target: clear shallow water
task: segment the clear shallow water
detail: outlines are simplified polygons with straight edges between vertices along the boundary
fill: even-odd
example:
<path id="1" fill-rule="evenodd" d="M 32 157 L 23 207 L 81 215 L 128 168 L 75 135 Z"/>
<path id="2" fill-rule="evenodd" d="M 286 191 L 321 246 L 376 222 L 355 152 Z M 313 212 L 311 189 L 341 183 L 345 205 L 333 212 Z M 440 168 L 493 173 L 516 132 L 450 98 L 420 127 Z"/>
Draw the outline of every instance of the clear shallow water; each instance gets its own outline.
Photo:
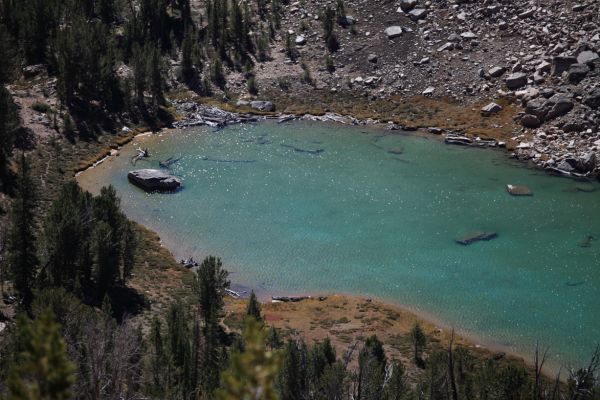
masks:
<path id="1" fill-rule="evenodd" d="M 205 128 L 135 140 L 151 150 L 151 162 L 139 162 L 135 168 L 158 168 L 158 160 L 181 156 L 170 172 L 182 178 L 185 188 L 175 194 L 147 194 L 129 184 L 125 175 L 133 168 L 129 161 L 137 144 L 125 148 L 120 156 L 81 176 L 82 187 L 94 191 L 109 183 L 116 187 L 128 216 L 158 231 L 178 256 L 220 255 L 232 273 L 231 280 L 270 294 L 337 291 L 374 296 L 420 310 L 487 343 L 503 346 L 525 355 L 531 353 L 536 340 L 551 347 L 554 364 L 584 363 L 600 337 L 600 190 L 592 193 L 575 192 L 574 187 L 588 185 L 548 176 L 513 163 L 501 152 L 446 146 L 434 140 L 370 129 L 310 123 L 268 124 L 235 126 L 216 132 Z M 498 239 L 461 247 L 453 239 L 476 230 L 498 232 Z M 534 192 L 534 197 L 511 197 L 505 190 L 506 183 L 528 185 Z M 586 249 L 578 245 L 589 235 L 599 238 Z"/>

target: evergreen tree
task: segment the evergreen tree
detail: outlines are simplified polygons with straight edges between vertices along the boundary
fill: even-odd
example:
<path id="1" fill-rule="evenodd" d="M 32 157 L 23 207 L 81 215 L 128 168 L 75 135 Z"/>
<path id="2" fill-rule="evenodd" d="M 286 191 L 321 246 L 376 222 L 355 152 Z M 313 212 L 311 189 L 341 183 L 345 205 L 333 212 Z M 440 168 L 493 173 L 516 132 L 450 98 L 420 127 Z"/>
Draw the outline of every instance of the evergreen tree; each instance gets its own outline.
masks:
<path id="1" fill-rule="evenodd" d="M 335 11 L 328 7 L 326 7 L 322 14 L 322 26 L 323 26 L 325 42 L 328 48 L 332 52 L 337 51 L 339 47 L 338 41 L 334 31 L 334 25 Z"/>
<path id="2" fill-rule="evenodd" d="M 92 220 L 91 195 L 83 193 L 76 182 L 72 181 L 66 184 L 62 189 L 57 199 L 52 204 L 44 222 L 45 254 L 47 259 L 45 268 L 51 284 L 73 291 L 77 285 L 87 284 L 91 274 L 88 253 L 88 244 L 90 227 Z"/>
<path id="3" fill-rule="evenodd" d="M 193 60 L 194 43 L 195 31 L 192 29 L 191 24 L 186 27 L 182 44 L 182 61 L 181 65 L 182 71 L 182 77 L 184 81 L 189 85 L 193 85 L 197 78 Z"/>
<path id="4" fill-rule="evenodd" d="M 196 280 L 196 286 L 199 302 L 200 315 L 203 321 L 202 331 L 204 339 L 204 344 L 202 364 L 204 368 L 202 372 L 202 387 L 206 393 L 211 393 L 218 387 L 219 381 L 219 374 L 223 364 L 223 333 L 219 323 L 224 303 L 223 300 L 225 289 L 229 288 L 228 272 L 222 268 L 222 263 L 220 259 L 209 255 L 201 264 L 198 270 Z"/>
<path id="5" fill-rule="evenodd" d="M 16 364 L 12 369 L 7 384 L 10 392 L 9 399 L 20 400 L 66 400 L 72 398 L 71 388 L 75 380 L 74 374 L 75 368 L 67 356 L 65 345 L 60 334 L 60 326 L 54 320 L 54 316 L 48 311 L 39 316 L 35 321 L 29 322 L 22 314 L 18 321 L 18 335 L 23 348 Z"/>
<path id="6" fill-rule="evenodd" d="M 17 63 L 16 62 L 17 56 L 14 43 L 14 39 L 5 25 L 0 23 L 0 85 L 10 81 Z"/>
<path id="7" fill-rule="evenodd" d="M 267 346 L 272 350 L 277 350 L 282 348 L 284 343 L 280 333 L 278 329 L 272 326 L 271 326 L 268 331 L 266 340 L 267 342 Z"/>
<path id="8" fill-rule="evenodd" d="M 15 288 L 21 299 L 22 304 L 27 310 L 33 299 L 33 293 L 34 281 L 38 264 L 36 237 L 35 212 L 37 200 L 28 160 L 23 152 L 19 161 L 19 169 L 16 187 L 16 197 L 13 203 L 11 218 L 11 230 L 9 236 L 9 263 Z"/>
<path id="9" fill-rule="evenodd" d="M 406 379 L 404 367 L 400 361 L 394 361 L 391 365 L 392 370 L 389 379 L 385 385 L 383 399 L 386 400 L 400 400 L 404 397 L 407 392 L 409 387 Z"/>
<path id="10" fill-rule="evenodd" d="M 259 303 L 255 294 L 252 290 L 250 296 L 246 310 L 246 316 L 249 316 L 253 318 L 258 322 L 262 322 L 261 307 L 260 303 Z"/>
<path id="11" fill-rule="evenodd" d="M 319 388 L 314 397 L 318 400 L 345 400 L 349 398 L 349 383 L 346 369 L 343 363 L 338 361 L 326 367 L 318 383 L 319 384 Z"/>
<path id="12" fill-rule="evenodd" d="M 337 21 L 340 26 L 345 27 L 346 27 L 348 22 L 347 19 L 345 8 L 344 0 L 337 0 L 336 5 L 336 9 Z"/>
<path id="13" fill-rule="evenodd" d="M 299 400 L 305 398 L 307 391 L 307 382 L 306 348 L 303 343 L 297 343 L 290 339 L 284 349 L 283 361 L 278 380 L 278 390 L 282 400 Z"/>
<path id="14" fill-rule="evenodd" d="M 0 189 L 5 187 L 8 176 L 8 171 L 7 166 L 12 154 L 14 139 L 14 132 L 18 124 L 18 117 L 17 108 L 13 100 L 11 95 L 5 87 L 0 84 Z"/>
<path id="15" fill-rule="evenodd" d="M 421 355 L 424 348 L 426 344 L 426 336 L 419 323 L 417 321 L 413 326 L 410 332 L 410 337 L 413 349 L 413 358 L 415 362 L 419 363 L 421 360 Z"/>
<path id="16" fill-rule="evenodd" d="M 385 377 L 386 363 L 386 359 L 385 352 L 383 348 L 383 344 L 376 336 L 372 336 L 367 339 L 363 348 L 359 353 L 358 382 L 358 393 L 361 400 L 379 400 L 382 396 L 382 390 Z"/>

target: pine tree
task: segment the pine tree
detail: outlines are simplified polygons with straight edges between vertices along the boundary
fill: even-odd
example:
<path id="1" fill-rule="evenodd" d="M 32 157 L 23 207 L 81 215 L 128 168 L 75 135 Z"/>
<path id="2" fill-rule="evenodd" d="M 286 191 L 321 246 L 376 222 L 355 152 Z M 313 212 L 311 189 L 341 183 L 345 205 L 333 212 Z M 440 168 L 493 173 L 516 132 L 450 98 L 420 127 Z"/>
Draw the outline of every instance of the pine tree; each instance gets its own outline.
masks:
<path id="1" fill-rule="evenodd" d="M 75 368 L 72 362 L 68 359 L 64 342 L 60 334 L 60 326 L 54 320 L 54 316 L 49 310 L 30 323 L 22 314 L 18 321 L 18 334 L 23 347 L 23 352 L 19 355 L 17 364 L 11 370 L 7 384 L 10 392 L 9 399 L 18 400 L 37 400 L 41 399 L 54 400 L 66 400 L 72 398 L 71 388 L 75 380 Z"/>
<path id="2" fill-rule="evenodd" d="M 221 316 L 224 303 L 223 299 L 225 289 L 229 288 L 228 272 L 222 268 L 222 263 L 220 259 L 210 256 L 203 261 L 198 270 L 196 280 L 196 289 L 198 294 L 200 314 L 203 321 L 202 332 L 204 339 L 204 347 L 202 357 L 202 363 L 203 367 L 201 381 L 202 387 L 205 393 L 211 393 L 218 387 L 220 370 L 223 364 L 223 356 L 222 329 L 219 324 L 219 320 Z"/>
<path id="3" fill-rule="evenodd" d="M 250 296 L 246 310 L 246 316 L 248 316 L 254 318 L 257 322 L 262 322 L 261 307 L 260 303 L 259 303 L 255 294 L 252 290 Z"/>
<path id="4" fill-rule="evenodd" d="M 362 400 L 379 400 L 382 396 L 382 390 L 385 376 L 386 362 L 385 352 L 383 348 L 383 344 L 376 336 L 372 336 L 367 339 L 363 348 L 359 354 L 358 391 L 359 395 Z"/>
<path id="5" fill-rule="evenodd" d="M 189 85 L 193 84 L 196 79 L 196 74 L 194 68 L 193 55 L 195 31 L 192 29 L 191 24 L 186 27 L 182 44 L 182 57 L 181 68 L 183 81 Z"/>
<path id="6" fill-rule="evenodd" d="M 14 131 L 18 125 L 18 119 L 17 108 L 13 100 L 11 95 L 5 87 L 0 84 L 0 188 L 2 188 L 6 185 L 6 181 L 8 177 L 8 171 L 7 167 L 13 150 L 14 135 Z"/>
<path id="7" fill-rule="evenodd" d="M 322 17 L 322 26 L 323 26 L 325 42 L 328 48 L 331 52 L 335 52 L 339 49 L 339 45 L 337 37 L 334 31 L 334 23 L 335 11 L 328 7 L 326 7 L 323 12 Z"/>
<path id="8" fill-rule="evenodd" d="M 24 153 L 22 153 L 19 162 L 19 171 L 16 186 L 16 197 L 13 203 L 11 218 L 11 230 L 9 236 L 9 263 L 15 288 L 21 299 L 22 304 L 27 310 L 33 299 L 33 290 L 35 277 L 38 264 L 35 223 L 36 195 L 28 161 Z"/>
<path id="9" fill-rule="evenodd" d="M 401 400 L 405 395 L 409 387 L 406 379 L 404 367 L 400 361 L 394 361 L 391 365 L 392 371 L 390 376 L 385 386 L 384 391 L 383 400 Z"/>
<path id="10" fill-rule="evenodd" d="M 417 321 L 413 326 L 410 332 L 410 337 L 413 349 L 413 358 L 415 362 L 419 363 L 421 360 L 421 355 L 424 348 L 426 344 L 426 337 L 419 323 Z"/>
<path id="11" fill-rule="evenodd" d="M 290 339 L 285 347 L 282 365 L 278 379 L 278 387 L 281 398 L 287 400 L 298 400 L 303 399 L 307 391 L 306 382 L 306 377 L 307 369 L 305 364 L 306 360 L 306 354 L 304 354 L 305 347 L 302 343 L 298 344 Z"/>
<path id="12" fill-rule="evenodd" d="M 76 182 L 72 181 L 66 184 L 62 189 L 58 197 L 52 204 L 44 222 L 44 246 L 46 258 L 46 272 L 51 284 L 63 287 L 70 291 L 74 290 L 77 284 L 86 284 L 90 274 L 86 251 L 92 217 L 91 199 L 88 194 L 84 194 Z"/>
<path id="13" fill-rule="evenodd" d="M 336 6 L 336 10 L 337 20 L 338 24 L 343 27 L 346 27 L 348 22 L 347 19 L 345 8 L 344 0 L 337 0 Z"/>
<path id="14" fill-rule="evenodd" d="M 124 283 L 131 276 L 135 263 L 135 258 L 137 249 L 138 239 L 137 232 L 133 224 L 129 221 L 125 221 L 123 245 L 123 270 L 122 279 Z"/>

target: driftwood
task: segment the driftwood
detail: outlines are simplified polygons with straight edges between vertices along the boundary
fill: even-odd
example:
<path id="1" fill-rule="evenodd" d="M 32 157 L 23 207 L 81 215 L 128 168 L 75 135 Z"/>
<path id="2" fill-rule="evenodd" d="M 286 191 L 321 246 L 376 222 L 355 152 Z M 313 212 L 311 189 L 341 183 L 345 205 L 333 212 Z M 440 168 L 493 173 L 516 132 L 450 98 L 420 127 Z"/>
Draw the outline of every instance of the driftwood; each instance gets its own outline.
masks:
<path id="1" fill-rule="evenodd" d="M 220 128 L 228 125 L 251 122 L 255 122 L 259 119 L 253 115 L 245 114 L 240 114 L 226 111 L 217 107 L 198 104 L 194 102 L 181 102 L 176 104 L 177 111 L 183 116 L 183 119 L 174 123 L 173 126 L 180 129 L 188 127 L 199 126 L 203 125 Z"/>
<path id="2" fill-rule="evenodd" d="M 469 245 L 477 241 L 487 241 L 493 239 L 497 237 L 497 233 L 493 232 L 477 232 L 470 234 L 454 240 L 461 245 Z"/>

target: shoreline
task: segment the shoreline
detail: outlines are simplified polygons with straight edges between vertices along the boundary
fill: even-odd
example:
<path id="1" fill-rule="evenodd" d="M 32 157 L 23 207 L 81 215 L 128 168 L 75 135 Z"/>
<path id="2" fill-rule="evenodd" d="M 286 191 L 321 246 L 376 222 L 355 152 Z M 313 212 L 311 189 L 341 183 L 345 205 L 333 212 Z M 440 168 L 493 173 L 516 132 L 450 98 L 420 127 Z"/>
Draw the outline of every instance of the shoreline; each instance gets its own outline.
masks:
<path id="1" fill-rule="evenodd" d="M 511 357 L 523 360 L 528 366 L 532 366 L 535 343 L 531 344 L 532 351 L 529 355 L 517 352 L 513 347 L 496 343 L 489 339 L 485 339 L 473 333 L 460 328 L 455 328 L 457 334 L 464 338 L 472 348 L 488 351 L 490 354 L 502 352 Z M 395 302 L 390 299 L 381 298 L 376 296 L 368 296 L 387 307 L 397 309 L 409 314 L 426 323 L 446 331 L 450 331 L 453 326 L 441 317 L 432 314 L 417 307 Z M 177 263 L 191 255 L 200 260 L 207 255 L 200 251 L 184 249 L 177 245 L 177 239 L 171 239 L 159 229 L 150 228 L 151 230 L 157 232 L 160 236 L 160 245 L 169 251 Z M 135 139 L 160 137 L 164 135 L 177 134 L 180 129 L 161 129 L 158 133 L 154 134 L 146 132 L 136 135 L 127 145 L 132 147 L 138 145 Z M 318 296 L 324 293 L 313 292 L 309 290 L 296 293 L 285 293 L 274 291 L 255 290 L 261 300 L 269 300 L 271 295 L 293 295 L 310 293 L 311 295 Z M 414 136 L 419 136 L 430 138 L 440 139 L 440 136 L 422 131 L 398 131 L 398 133 Z M 560 362 L 553 363 L 549 359 L 545 369 L 547 375 L 555 374 L 561 367 Z M 352 293 L 336 292 L 340 295 L 357 299 L 365 299 L 367 295 Z M 240 287 L 244 289 L 253 289 L 242 282 L 237 282 L 232 285 L 233 288 Z M 384 129 L 386 124 L 371 123 L 366 125 L 377 129 Z M 101 164 L 101 162 L 76 175 L 79 178 L 83 172 L 87 172 Z M 102 163 L 109 162 L 111 158 L 119 154 L 112 154 L 104 159 Z M 540 170 L 540 167 L 533 166 L 533 170 Z M 340 124 L 335 120 L 328 123 Z M 137 222 L 147 227 L 145 222 Z M 330 292 L 323 292 L 330 296 Z M 197 245 L 193 247 L 202 247 Z"/>

